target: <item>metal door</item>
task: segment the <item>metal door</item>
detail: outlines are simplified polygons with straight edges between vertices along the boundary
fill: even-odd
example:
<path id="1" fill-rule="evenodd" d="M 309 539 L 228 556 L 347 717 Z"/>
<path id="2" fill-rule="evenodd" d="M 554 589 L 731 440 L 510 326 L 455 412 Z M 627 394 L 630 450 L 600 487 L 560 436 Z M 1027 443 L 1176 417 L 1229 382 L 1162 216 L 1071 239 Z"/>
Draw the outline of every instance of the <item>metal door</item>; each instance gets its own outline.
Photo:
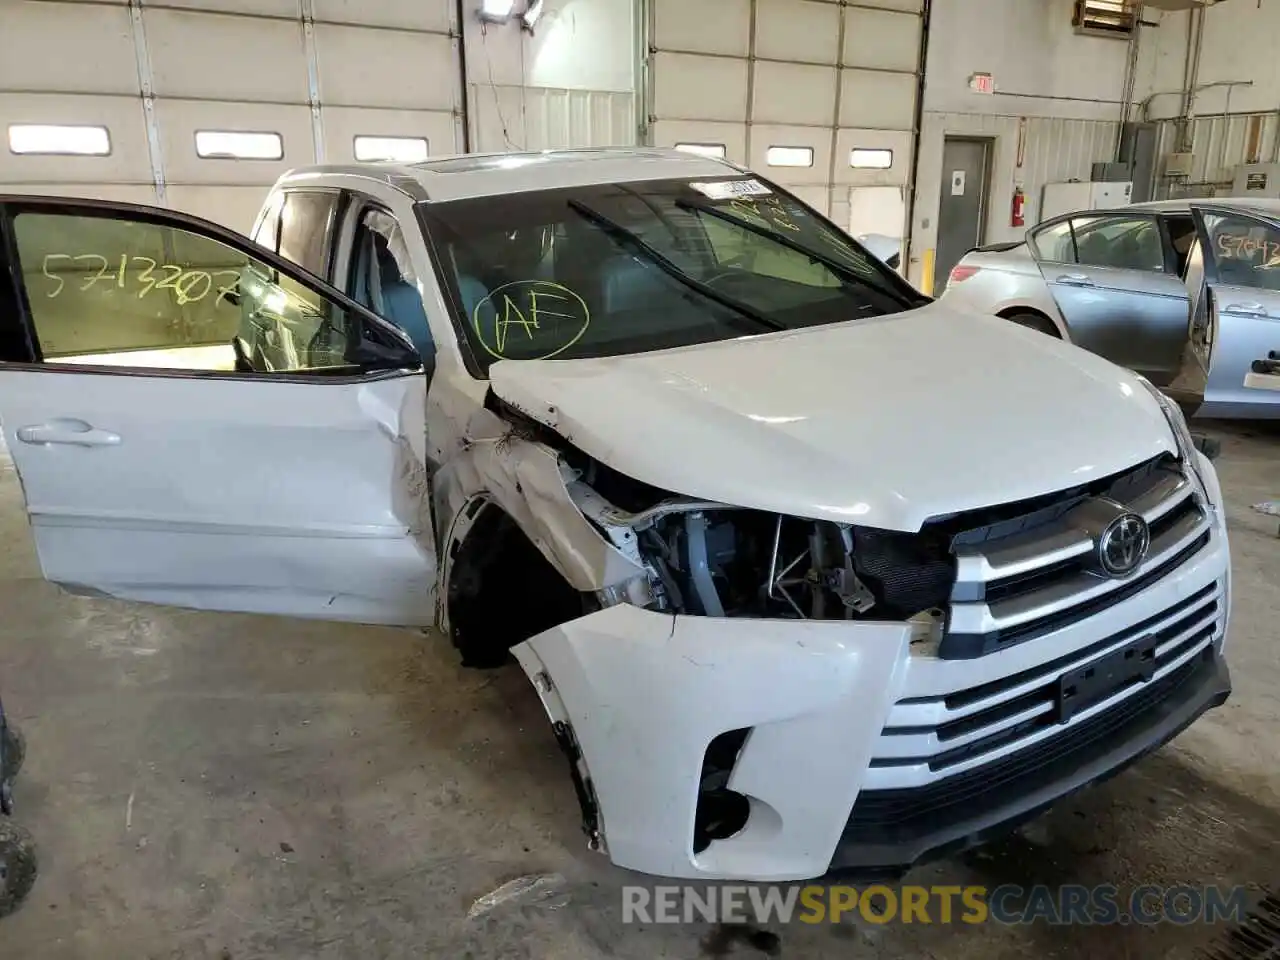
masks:
<path id="1" fill-rule="evenodd" d="M 952 269 L 969 250 L 981 244 L 983 239 L 988 175 L 990 164 L 990 141 L 947 138 L 945 142 L 938 227 L 938 244 L 936 262 L 937 292 L 942 293 Z"/>

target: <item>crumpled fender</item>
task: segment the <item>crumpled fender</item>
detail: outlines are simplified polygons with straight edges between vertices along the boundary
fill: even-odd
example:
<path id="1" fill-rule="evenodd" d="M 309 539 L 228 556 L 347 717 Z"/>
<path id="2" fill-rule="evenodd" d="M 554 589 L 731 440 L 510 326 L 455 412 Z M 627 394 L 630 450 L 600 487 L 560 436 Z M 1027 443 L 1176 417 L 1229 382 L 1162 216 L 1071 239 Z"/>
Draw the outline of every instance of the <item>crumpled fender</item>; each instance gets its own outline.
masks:
<path id="1" fill-rule="evenodd" d="M 534 684 L 553 723 L 568 723 L 583 758 L 580 766 L 597 805 L 602 844 L 617 865 L 663 876 L 711 879 L 795 880 L 825 873 L 859 788 L 859 779 L 905 675 L 911 631 L 910 624 L 719 619 L 673 615 L 621 604 L 564 624 L 514 647 L 513 652 Z M 708 743 L 722 732 L 751 727 L 728 786 L 751 799 L 751 816 L 741 833 L 693 853 L 694 822 L 701 766 Z"/>

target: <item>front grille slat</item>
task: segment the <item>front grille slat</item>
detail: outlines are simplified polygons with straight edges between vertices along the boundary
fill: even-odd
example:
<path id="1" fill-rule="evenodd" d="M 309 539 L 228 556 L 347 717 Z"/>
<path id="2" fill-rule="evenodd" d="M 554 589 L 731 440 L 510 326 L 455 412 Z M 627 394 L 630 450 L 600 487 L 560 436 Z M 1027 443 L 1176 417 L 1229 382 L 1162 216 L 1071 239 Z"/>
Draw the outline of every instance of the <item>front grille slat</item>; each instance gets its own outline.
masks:
<path id="1" fill-rule="evenodd" d="M 1140 568 L 1127 578 L 1110 580 L 1093 571 L 1095 544 L 1087 529 L 1072 527 L 1073 510 L 1088 498 L 1075 489 L 1062 495 L 1060 504 L 1041 503 L 1028 515 L 1035 523 L 1012 517 L 983 529 L 982 535 L 961 532 L 952 539 L 956 565 L 947 629 L 937 654 L 944 659 L 972 659 L 1031 640 L 1124 601 L 1164 577 L 1209 543 L 1211 523 L 1180 463 L 1161 457 L 1091 488 L 1092 494 L 1118 503 L 1148 520 L 1152 545 Z"/>
<path id="2" fill-rule="evenodd" d="M 1057 702 L 1062 675 L 1086 666 L 1140 641 L 1154 641 L 1155 653 L 1154 675 L 1146 685 L 1137 680 L 1100 694 L 1098 704 L 1110 703 L 1120 697 L 1136 695 L 1144 686 L 1157 682 L 1212 642 L 1221 621 L 1221 604 L 1218 584 L 1214 584 L 1158 616 L 1131 626 L 1047 667 L 980 686 L 981 698 L 975 701 L 968 696 L 973 691 L 958 691 L 938 700 L 943 706 L 957 702 L 979 703 L 982 708 L 957 715 L 949 712 L 932 726 L 904 726 L 894 720 L 903 716 L 918 715 L 915 704 L 898 704 L 879 740 L 871 764 L 872 768 L 924 766 L 935 772 L 971 762 L 1024 739 L 1035 739 L 1048 729 L 1058 727 Z M 1076 721 L 1086 717 L 1097 705 L 1087 707 Z"/>

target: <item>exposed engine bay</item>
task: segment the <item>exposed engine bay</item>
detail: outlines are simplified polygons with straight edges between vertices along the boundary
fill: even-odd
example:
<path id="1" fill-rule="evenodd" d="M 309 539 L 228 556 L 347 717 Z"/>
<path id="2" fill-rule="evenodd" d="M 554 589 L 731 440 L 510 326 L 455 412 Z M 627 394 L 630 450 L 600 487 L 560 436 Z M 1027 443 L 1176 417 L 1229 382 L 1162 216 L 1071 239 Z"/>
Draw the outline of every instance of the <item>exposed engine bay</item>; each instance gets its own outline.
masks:
<path id="1" fill-rule="evenodd" d="M 569 488 L 588 517 L 601 526 L 617 547 L 632 550 L 651 575 L 649 608 L 690 615 L 777 619 L 910 620 L 922 614 L 940 618 L 955 574 L 949 539 L 944 533 L 903 533 L 793 517 L 670 496 L 624 477 L 595 461 L 570 455 L 580 479 Z"/>

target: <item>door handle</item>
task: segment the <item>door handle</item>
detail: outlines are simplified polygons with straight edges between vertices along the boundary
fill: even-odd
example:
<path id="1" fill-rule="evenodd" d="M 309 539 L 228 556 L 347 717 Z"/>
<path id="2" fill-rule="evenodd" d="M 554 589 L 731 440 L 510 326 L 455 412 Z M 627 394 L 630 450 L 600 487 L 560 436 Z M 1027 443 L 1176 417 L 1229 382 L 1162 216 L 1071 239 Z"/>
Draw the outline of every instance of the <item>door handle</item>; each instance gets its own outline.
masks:
<path id="1" fill-rule="evenodd" d="M 95 428 L 90 424 L 82 420 L 71 418 L 58 418 L 41 424 L 22 427 L 17 430 L 17 437 L 22 442 L 39 445 L 66 444 L 86 447 L 119 445 L 121 441 L 120 435 L 110 431 Z"/>
<path id="2" fill-rule="evenodd" d="M 1096 285 L 1087 275 L 1081 274 L 1067 274 L 1057 277 L 1056 282 L 1067 285 L 1082 287 L 1095 287 Z"/>
<path id="3" fill-rule="evenodd" d="M 1226 312 L 1249 316 L 1264 318 L 1271 316 L 1261 303 L 1237 303 L 1227 305 L 1223 310 Z"/>

